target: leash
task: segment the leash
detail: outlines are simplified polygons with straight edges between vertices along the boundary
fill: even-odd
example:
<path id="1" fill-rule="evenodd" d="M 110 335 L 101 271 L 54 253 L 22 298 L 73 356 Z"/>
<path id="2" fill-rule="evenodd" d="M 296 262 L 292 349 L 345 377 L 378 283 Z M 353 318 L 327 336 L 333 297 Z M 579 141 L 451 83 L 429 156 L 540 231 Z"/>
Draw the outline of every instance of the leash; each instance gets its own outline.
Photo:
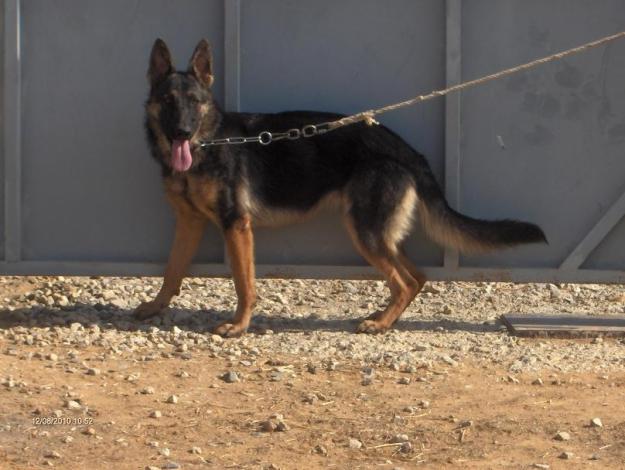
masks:
<path id="1" fill-rule="evenodd" d="M 520 65 L 443 89 L 434 91 L 428 94 L 422 95 L 397 103 L 347 116 L 338 120 L 306 125 L 300 129 L 294 128 L 284 132 L 274 132 L 264 131 L 255 136 L 245 137 L 228 137 L 201 142 L 200 147 L 237 144 L 256 143 L 267 145 L 283 139 L 296 140 L 302 137 L 309 138 L 317 135 L 321 135 L 348 125 L 363 121 L 368 125 L 380 124 L 373 118 L 377 115 L 381 114 L 445 95 L 484 83 L 495 80 L 553 61 L 594 48 L 625 37 L 625 30 L 618 33 L 566 50 Z"/>

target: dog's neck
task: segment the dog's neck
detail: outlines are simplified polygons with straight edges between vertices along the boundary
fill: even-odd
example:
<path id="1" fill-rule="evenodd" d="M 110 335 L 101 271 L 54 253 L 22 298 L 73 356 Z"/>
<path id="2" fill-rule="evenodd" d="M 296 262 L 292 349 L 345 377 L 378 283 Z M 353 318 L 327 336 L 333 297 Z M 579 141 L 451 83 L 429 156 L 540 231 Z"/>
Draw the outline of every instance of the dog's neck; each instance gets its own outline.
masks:
<path id="1" fill-rule="evenodd" d="M 223 117 L 223 112 L 220 106 L 216 101 L 211 99 L 208 104 L 209 108 L 207 113 L 203 116 L 199 131 L 198 130 L 196 139 L 199 141 L 206 141 L 214 139 L 217 136 L 222 125 Z"/>

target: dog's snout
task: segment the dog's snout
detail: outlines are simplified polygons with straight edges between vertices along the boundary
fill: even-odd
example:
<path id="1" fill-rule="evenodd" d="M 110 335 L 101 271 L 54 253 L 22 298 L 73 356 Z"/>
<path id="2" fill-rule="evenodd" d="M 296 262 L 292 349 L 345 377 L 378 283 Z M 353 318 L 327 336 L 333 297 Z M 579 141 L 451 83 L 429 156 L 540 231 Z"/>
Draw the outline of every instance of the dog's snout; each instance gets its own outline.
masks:
<path id="1" fill-rule="evenodd" d="M 192 135 L 193 134 L 192 130 L 188 127 L 184 126 L 181 126 L 176 129 L 175 133 L 175 137 L 178 139 L 183 140 L 189 139 Z"/>

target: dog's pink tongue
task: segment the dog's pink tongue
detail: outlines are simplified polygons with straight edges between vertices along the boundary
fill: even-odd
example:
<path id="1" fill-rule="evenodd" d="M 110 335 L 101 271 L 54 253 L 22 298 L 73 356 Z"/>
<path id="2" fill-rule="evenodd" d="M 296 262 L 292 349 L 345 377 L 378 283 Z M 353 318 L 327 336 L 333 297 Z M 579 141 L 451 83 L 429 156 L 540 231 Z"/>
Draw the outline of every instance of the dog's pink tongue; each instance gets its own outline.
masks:
<path id="1" fill-rule="evenodd" d="M 171 163 L 173 168 L 177 171 L 182 172 L 187 171 L 190 167 L 192 163 L 192 158 L 190 150 L 190 145 L 189 140 L 175 140 L 172 142 L 172 146 Z"/>

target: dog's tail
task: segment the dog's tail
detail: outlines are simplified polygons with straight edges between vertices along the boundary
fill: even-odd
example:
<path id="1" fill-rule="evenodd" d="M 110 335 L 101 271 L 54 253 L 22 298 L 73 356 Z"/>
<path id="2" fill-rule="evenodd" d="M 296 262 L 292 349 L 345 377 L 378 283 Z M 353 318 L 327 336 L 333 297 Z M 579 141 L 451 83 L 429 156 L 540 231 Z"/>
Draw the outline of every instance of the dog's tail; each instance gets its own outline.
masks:
<path id="1" fill-rule="evenodd" d="M 420 156 L 415 169 L 416 189 L 418 196 L 417 210 L 420 221 L 428 236 L 439 244 L 457 249 L 462 252 L 469 253 L 476 253 L 485 252 L 493 249 L 509 247 L 521 244 L 542 242 L 547 243 L 546 236 L 540 227 L 534 224 L 515 220 L 484 220 L 472 218 L 459 213 L 449 206 L 440 187 L 436 181 L 427 162 L 424 157 Z"/>

